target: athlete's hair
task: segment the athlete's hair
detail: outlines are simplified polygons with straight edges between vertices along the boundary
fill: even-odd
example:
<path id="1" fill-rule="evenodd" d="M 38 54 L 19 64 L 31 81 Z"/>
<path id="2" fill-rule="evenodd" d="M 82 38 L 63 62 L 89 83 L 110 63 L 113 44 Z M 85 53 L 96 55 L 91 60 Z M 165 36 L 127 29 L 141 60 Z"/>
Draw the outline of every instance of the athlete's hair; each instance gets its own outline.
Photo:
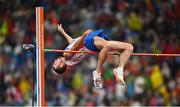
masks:
<path id="1" fill-rule="evenodd" d="M 66 70 L 67 64 L 64 65 L 64 66 L 60 68 L 61 67 L 55 68 L 53 66 L 53 69 L 56 73 L 61 74 L 63 74 Z"/>

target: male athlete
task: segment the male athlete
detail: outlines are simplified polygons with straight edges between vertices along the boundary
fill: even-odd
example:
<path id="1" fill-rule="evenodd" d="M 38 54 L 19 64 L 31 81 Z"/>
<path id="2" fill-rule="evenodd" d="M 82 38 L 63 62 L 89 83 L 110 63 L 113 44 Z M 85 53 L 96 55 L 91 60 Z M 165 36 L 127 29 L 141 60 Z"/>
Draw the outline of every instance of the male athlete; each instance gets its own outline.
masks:
<path id="1" fill-rule="evenodd" d="M 120 56 L 120 60 L 119 64 L 117 68 L 113 69 L 113 72 L 115 76 L 117 81 L 121 83 L 123 86 L 125 83 L 123 77 L 123 70 L 126 63 L 130 56 L 130 55 L 133 51 L 133 47 L 131 44 L 117 41 L 112 41 L 108 40 L 107 36 L 102 29 L 101 29 L 94 31 L 90 30 L 86 30 L 83 34 L 83 35 L 75 39 L 72 39 L 64 30 L 61 24 L 60 24 L 58 25 L 57 25 L 59 32 L 65 37 L 69 44 L 66 48 L 65 50 L 74 51 L 92 51 L 99 52 L 98 59 L 97 67 L 96 70 L 93 71 L 93 78 L 94 84 L 96 88 L 102 88 L 102 82 L 101 78 L 102 66 L 106 59 L 108 52 L 112 50 L 118 51 L 119 50 L 124 50 Z M 64 52 L 63 55 L 64 57 L 57 58 L 54 62 L 53 67 L 54 71 L 55 71 L 60 74 L 61 74 L 64 72 L 65 72 L 67 66 L 75 65 L 76 64 L 80 62 L 86 55 L 87 54 L 77 53 L 76 54 L 72 53 Z"/>

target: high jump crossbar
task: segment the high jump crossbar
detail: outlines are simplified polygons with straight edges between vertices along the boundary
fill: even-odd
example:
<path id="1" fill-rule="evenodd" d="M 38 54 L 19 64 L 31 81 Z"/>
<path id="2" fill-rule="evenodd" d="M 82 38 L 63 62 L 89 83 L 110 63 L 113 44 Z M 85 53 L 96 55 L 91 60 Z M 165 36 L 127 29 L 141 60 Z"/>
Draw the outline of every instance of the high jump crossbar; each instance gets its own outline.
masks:
<path id="1" fill-rule="evenodd" d="M 160 54 L 146 53 L 132 53 L 131 56 L 153 56 L 168 57 L 180 57 L 180 54 Z M 45 53 L 46 52 L 60 52 L 75 53 L 90 54 L 98 54 L 98 52 L 92 52 L 78 51 L 70 51 L 64 50 L 50 49 L 43 49 Z M 121 55 L 121 53 L 117 52 L 109 52 L 108 55 Z"/>

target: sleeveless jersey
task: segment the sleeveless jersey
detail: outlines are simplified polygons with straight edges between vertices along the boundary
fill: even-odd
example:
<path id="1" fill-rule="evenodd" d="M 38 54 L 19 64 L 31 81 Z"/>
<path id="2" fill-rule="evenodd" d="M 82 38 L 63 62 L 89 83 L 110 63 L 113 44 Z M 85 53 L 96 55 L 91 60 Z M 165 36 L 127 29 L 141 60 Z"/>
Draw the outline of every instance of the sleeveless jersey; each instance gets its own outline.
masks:
<path id="1" fill-rule="evenodd" d="M 74 65 L 79 63 L 87 54 L 77 53 L 75 53 L 71 58 L 65 61 L 66 64 L 69 65 Z M 80 38 L 75 38 L 77 39 L 73 39 L 72 43 L 67 46 L 65 50 L 70 50 L 78 40 Z M 84 46 L 82 47 L 77 51 L 84 51 L 88 52 L 91 50 L 89 50 L 85 47 Z"/>

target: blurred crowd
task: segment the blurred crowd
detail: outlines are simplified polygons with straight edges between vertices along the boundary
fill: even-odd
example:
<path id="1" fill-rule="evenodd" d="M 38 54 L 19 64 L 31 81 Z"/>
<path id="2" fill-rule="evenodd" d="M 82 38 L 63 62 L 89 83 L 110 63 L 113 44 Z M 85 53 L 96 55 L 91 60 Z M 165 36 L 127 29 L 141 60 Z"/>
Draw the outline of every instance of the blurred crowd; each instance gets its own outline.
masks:
<path id="1" fill-rule="evenodd" d="M 132 43 L 135 49 L 134 52 L 161 53 L 176 53 L 180 54 L 180 0 L 85 0 L 44 0 L 43 4 L 45 11 L 45 48 L 62 49 L 66 47 L 67 43 L 57 30 L 56 24 L 61 23 L 66 32 L 74 38 L 79 36 L 87 29 L 96 29 L 103 28 L 112 40 L 115 40 Z M 50 106 L 74 106 L 72 105 L 86 106 L 141 106 L 145 105 L 150 106 L 176 106 L 180 105 L 180 57 L 147 57 L 145 56 L 131 57 L 124 70 L 126 85 L 124 86 L 117 83 L 111 70 L 116 67 L 118 62 L 118 56 L 108 56 L 106 63 L 104 64 L 103 75 L 103 89 L 98 89 L 94 88 L 92 78 L 92 71 L 95 70 L 97 62 L 97 55 L 90 55 L 84 59 L 81 63 L 68 69 L 63 75 L 57 75 L 52 69 L 53 60 L 63 53 L 45 53 L 45 85 L 46 103 Z M 13 105 L 19 106 L 21 105 L 32 105 L 33 95 L 36 90 L 33 75 L 35 75 L 35 58 L 34 53 L 25 52 L 22 48 L 22 43 L 28 43 L 35 44 L 35 4 L 33 0 L 0 0 L 0 106 Z"/>

